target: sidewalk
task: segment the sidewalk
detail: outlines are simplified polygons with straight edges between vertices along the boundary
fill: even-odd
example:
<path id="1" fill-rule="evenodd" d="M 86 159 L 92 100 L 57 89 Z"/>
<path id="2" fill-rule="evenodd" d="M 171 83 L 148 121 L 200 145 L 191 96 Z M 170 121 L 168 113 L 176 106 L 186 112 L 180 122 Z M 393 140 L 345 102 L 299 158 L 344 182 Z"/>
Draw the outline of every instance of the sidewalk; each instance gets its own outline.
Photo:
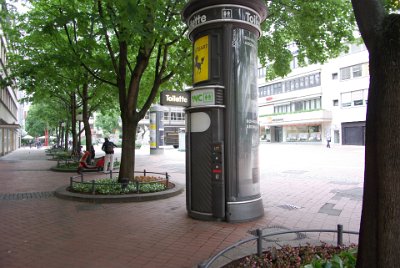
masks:
<path id="1" fill-rule="evenodd" d="M 335 229 L 337 224 L 343 224 L 345 230 L 358 231 L 361 211 L 362 176 L 358 162 L 356 168 L 343 166 L 341 172 L 333 173 L 332 161 L 347 161 L 342 151 L 351 159 L 360 154 L 359 148 L 343 149 L 323 150 L 318 147 L 303 150 L 303 154 L 323 154 L 329 157 L 323 168 L 314 167 L 315 163 L 307 164 L 304 159 L 302 165 L 271 163 L 278 157 L 269 155 L 282 149 L 272 145 L 260 145 L 261 189 L 266 216 L 258 220 L 246 223 L 235 224 L 222 222 L 209 222 L 194 220 L 187 216 L 185 194 L 159 201 L 113 204 L 93 204 L 62 200 L 51 195 L 55 189 L 63 185 L 67 185 L 73 173 L 58 173 L 48 170 L 56 162 L 47 160 L 43 149 L 23 148 L 0 158 L 0 252 L 0 267 L 156 267 L 194 267 L 219 251 L 244 238 L 251 236 L 250 232 L 261 227 L 265 232 L 277 230 L 318 228 Z M 185 153 L 172 149 L 166 149 L 164 155 L 151 156 L 146 148 L 137 151 L 135 170 L 142 170 L 167 172 L 172 175 L 172 181 L 185 183 Z M 334 235 L 318 234 L 313 240 L 336 240 Z M 357 242 L 357 237 L 346 237 L 345 242 Z M 299 237 L 289 239 L 291 243 L 302 243 Z M 315 161 L 323 161 L 318 156 Z M 295 153 L 300 148 L 293 148 Z M 293 147 L 285 147 L 288 151 Z"/>

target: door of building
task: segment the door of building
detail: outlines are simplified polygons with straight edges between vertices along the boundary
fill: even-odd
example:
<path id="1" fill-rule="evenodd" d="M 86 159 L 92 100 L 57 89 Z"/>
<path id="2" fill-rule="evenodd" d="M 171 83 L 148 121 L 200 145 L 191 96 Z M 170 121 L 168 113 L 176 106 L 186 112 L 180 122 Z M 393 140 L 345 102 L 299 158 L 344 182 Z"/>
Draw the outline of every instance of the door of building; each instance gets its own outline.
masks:
<path id="1" fill-rule="evenodd" d="M 275 142 L 282 142 L 283 140 L 283 128 L 281 127 L 275 127 Z"/>
<path id="2" fill-rule="evenodd" d="M 344 145 L 365 145 L 365 122 L 353 122 L 349 123 L 342 123 L 342 134 L 343 132 L 342 143 Z"/>

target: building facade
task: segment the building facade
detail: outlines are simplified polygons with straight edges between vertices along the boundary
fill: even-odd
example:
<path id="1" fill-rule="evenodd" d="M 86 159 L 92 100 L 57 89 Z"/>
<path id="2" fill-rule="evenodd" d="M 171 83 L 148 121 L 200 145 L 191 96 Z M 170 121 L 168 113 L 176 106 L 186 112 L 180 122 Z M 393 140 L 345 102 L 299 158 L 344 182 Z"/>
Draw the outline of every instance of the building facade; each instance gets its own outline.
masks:
<path id="1" fill-rule="evenodd" d="M 348 53 L 342 55 L 323 64 L 315 64 L 300 68 L 295 57 L 292 63 L 292 71 L 288 76 L 271 81 L 265 82 L 265 68 L 259 68 L 258 93 L 259 119 L 261 138 L 269 142 L 290 142 L 313 143 L 325 143 L 329 138 L 334 144 L 351 145 L 365 145 L 365 127 L 366 111 L 369 83 L 368 53 L 364 45 L 350 45 Z"/>
<path id="2" fill-rule="evenodd" d="M 0 97 L 0 157 L 20 147 L 21 136 L 20 123 L 21 120 L 19 111 L 18 94 L 15 83 L 10 86 L 1 86 L 0 89 L 1 92 Z M 9 73 L 6 66 L 7 64 L 7 54 L 8 48 L 7 39 L 0 26 L 0 75 L 2 80 L 8 77 Z M 3 2 L 0 6 L 2 10 L 6 10 L 6 4 Z"/>

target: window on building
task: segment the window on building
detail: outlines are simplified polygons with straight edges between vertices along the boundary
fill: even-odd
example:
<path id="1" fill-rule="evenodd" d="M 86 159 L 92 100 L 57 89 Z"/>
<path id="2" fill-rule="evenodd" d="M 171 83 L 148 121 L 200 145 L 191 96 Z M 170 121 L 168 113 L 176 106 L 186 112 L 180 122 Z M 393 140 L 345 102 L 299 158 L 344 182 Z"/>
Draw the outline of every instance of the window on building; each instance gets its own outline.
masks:
<path id="1" fill-rule="evenodd" d="M 290 64 L 292 69 L 295 69 L 299 67 L 298 62 L 297 56 L 293 56 L 293 58 L 291 62 L 291 64 Z"/>
<path id="2" fill-rule="evenodd" d="M 258 68 L 258 77 L 261 78 L 265 77 L 266 75 L 266 69 L 265 67 L 262 67 Z"/>
<path id="3" fill-rule="evenodd" d="M 332 73 L 332 80 L 337 80 L 338 78 L 338 73 Z"/>
<path id="4" fill-rule="evenodd" d="M 286 81 L 285 83 L 284 81 L 284 91 L 286 92 L 290 92 L 291 90 L 290 81 Z"/>
<path id="5" fill-rule="evenodd" d="M 315 84 L 314 76 L 311 76 L 309 77 L 310 81 L 310 87 L 313 87 Z"/>
<path id="6" fill-rule="evenodd" d="M 339 102 L 336 98 L 334 101 L 333 99 L 333 106 L 338 106 Z"/>
<path id="7" fill-rule="evenodd" d="M 360 52 L 366 50 L 366 48 L 365 44 L 352 44 L 350 47 L 350 53 L 355 53 Z"/>
<path id="8" fill-rule="evenodd" d="M 322 128 L 318 125 L 314 125 L 316 126 L 287 126 L 286 129 L 286 141 L 289 142 L 308 142 L 321 141 L 321 134 L 320 129 Z"/>
<path id="9" fill-rule="evenodd" d="M 317 73 L 309 75 L 308 75 L 285 81 L 263 86 L 259 88 L 259 97 L 261 97 L 288 92 L 295 90 L 298 90 L 317 86 L 321 85 L 320 74 L 321 73 Z"/>
<path id="10" fill-rule="evenodd" d="M 295 102 L 294 105 L 294 110 L 295 112 L 302 111 L 303 109 L 303 102 Z"/>
<path id="11" fill-rule="evenodd" d="M 353 78 L 357 77 L 361 77 L 362 75 L 362 65 L 355 65 L 357 66 L 353 66 L 352 69 Z"/>
<path id="12" fill-rule="evenodd" d="M 259 87 L 258 90 L 258 97 L 260 98 L 264 96 L 263 91 L 264 91 L 264 87 Z"/>
<path id="13" fill-rule="evenodd" d="M 342 107 L 347 107 L 351 106 L 351 92 L 347 92 L 349 93 L 342 93 L 341 96 L 341 101 Z"/>
<path id="14" fill-rule="evenodd" d="M 341 75 L 340 79 L 343 80 L 347 80 L 349 79 L 363 76 L 363 64 L 359 64 L 353 66 L 347 67 L 340 69 L 340 73 Z"/>
<path id="15" fill-rule="evenodd" d="M 274 108 L 274 112 L 275 114 L 290 113 L 290 104 L 285 104 L 287 105 L 283 105 L 275 106 Z"/>
<path id="16" fill-rule="evenodd" d="M 278 94 L 282 93 L 282 83 L 277 83 L 273 84 L 273 94 Z"/>
<path id="17" fill-rule="evenodd" d="M 169 120 L 170 119 L 169 116 L 169 112 L 164 112 L 164 120 Z"/>
<path id="18" fill-rule="evenodd" d="M 342 80 L 346 80 L 351 78 L 350 67 L 348 67 L 340 69 L 340 79 Z"/>
<path id="19" fill-rule="evenodd" d="M 310 87 L 310 85 L 309 80 L 310 80 L 309 76 L 306 76 L 305 79 L 304 83 L 305 87 L 306 88 Z"/>
<path id="20" fill-rule="evenodd" d="M 359 91 L 355 91 L 351 92 L 352 96 L 352 101 L 354 106 L 364 105 L 362 104 L 364 104 L 363 99 L 363 91 L 361 90 L 357 90 Z"/>
<path id="21" fill-rule="evenodd" d="M 290 104 L 275 106 L 274 109 L 274 113 L 286 113 L 297 112 L 308 111 L 317 110 L 321 109 L 321 98 L 317 98 L 313 99 L 305 100 L 300 101 L 292 102 Z"/>
<path id="22" fill-rule="evenodd" d="M 316 73 L 318 74 L 315 74 L 315 82 L 317 83 L 314 83 L 318 86 L 321 85 L 320 77 L 320 73 Z"/>
<path id="23" fill-rule="evenodd" d="M 352 107 L 366 105 L 368 101 L 367 102 L 368 94 L 368 90 L 366 89 L 362 89 L 364 90 L 358 90 L 341 94 L 342 105 L 340 106 L 345 107 Z"/>
<path id="24" fill-rule="evenodd" d="M 306 78 L 302 77 L 300 79 L 300 88 L 304 88 L 305 86 L 305 79 Z"/>

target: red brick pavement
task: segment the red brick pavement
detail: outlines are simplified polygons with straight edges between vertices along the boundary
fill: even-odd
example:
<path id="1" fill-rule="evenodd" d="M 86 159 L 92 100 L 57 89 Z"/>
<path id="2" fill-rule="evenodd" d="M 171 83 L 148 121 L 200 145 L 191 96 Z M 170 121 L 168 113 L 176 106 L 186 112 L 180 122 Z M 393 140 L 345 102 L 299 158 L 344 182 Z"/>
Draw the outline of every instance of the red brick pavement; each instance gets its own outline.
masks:
<path id="1" fill-rule="evenodd" d="M 331 202 L 335 196 L 329 182 L 310 180 L 285 180 L 285 175 L 277 175 L 273 178 L 269 178 L 268 186 L 261 186 L 266 213 L 263 218 L 252 222 L 236 224 L 221 222 L 209 222 L 193 220 L 186 215 L 185 194 L 158 201 L 115 204 L 93 204 L 62 200 L 53 196 L 40 198 L 28 198 L 24 200 L 0 200 L 0 267 L 155 267 L 194 267 L 220 250 L 248 236 L 250 230 L 272 226 L 284 226 L 288 228 L 334 228 L 337 223 L 343 223 L 345 229 L 358 230 L 361 207 L 361 203 L 347 198 L 340 199 L 335 205 L 341 206 L 342 212 L 339 216 L 327 215 L 318 211 L 325 202 Z M 44 151 L 35 149 L 20 149 L 0 159 L 0 196 L 15 193 L 50 192 L 63 185 L 67 185 L 72 174 L 48 171 L 56 163 L 45 159 Z M 184 170 L 182 158 L 155 156 L 142 155 L 138 153 L 136 167 L 151 170 L 165 170 L 166 165 L 171 167 L 173 178 L 184 183 Z M 301 205 L 302 209 L 287 211 L 277 205 L 289 203 Z M 346 185 L 337 187 L 347 189 Z"/>
<path id="2" fill-rule="evenodd" d="M 193 267 L 214 253 L 249 235 L 248 231 L 258 226 L 263 220 L 242 224 L 230 224 L 222 222 L 204 222 L 191 219 L 186 214 L 185 193 L 175 197 L 159 201 L 116 204 L 93 204 L 62 200 L 55 197 L 0 201 L 0 238 L 0 267 L 172 267 Z M 33 149 L 21 149 L 1 159 L 0 194 L 53 191 L 59 186 L 68 184 L 71 174 L 53 172 L 48 170 L 56 162 L 45 160 L 44 151 Z M 30 152 L 31 158 L 25 155 Z M 15 160 L 20 157 L 25 160 Z"/>

